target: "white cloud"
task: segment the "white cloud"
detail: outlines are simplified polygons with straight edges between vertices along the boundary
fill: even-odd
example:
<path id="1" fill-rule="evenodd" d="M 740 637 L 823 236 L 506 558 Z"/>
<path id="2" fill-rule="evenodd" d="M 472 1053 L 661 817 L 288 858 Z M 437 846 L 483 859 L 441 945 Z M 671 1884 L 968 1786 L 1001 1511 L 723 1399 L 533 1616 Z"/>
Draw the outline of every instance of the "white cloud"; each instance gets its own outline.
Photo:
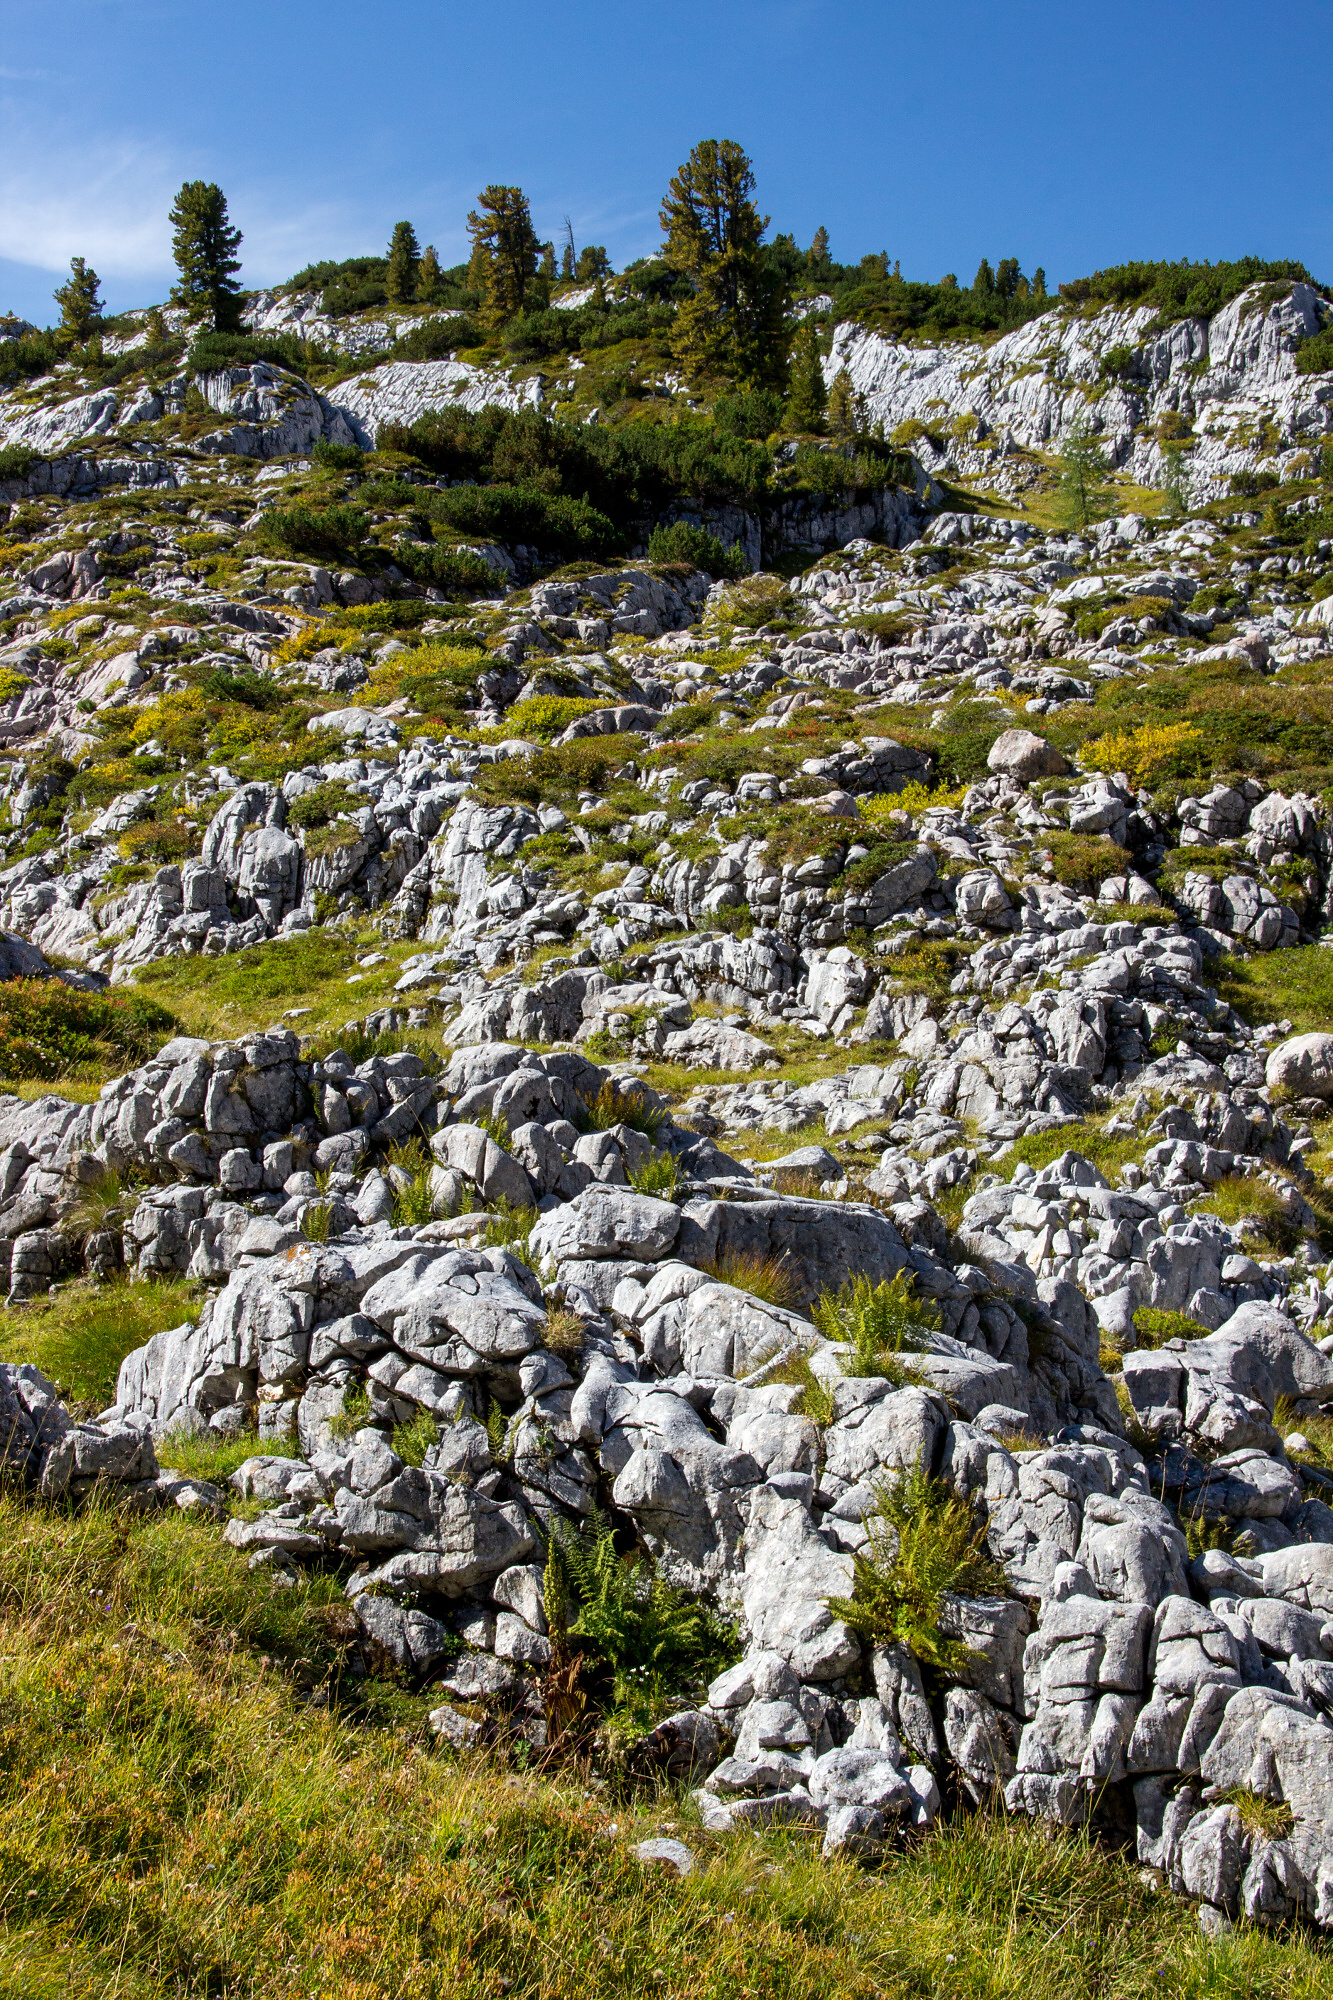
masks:
<path id="1" fill-rule="evenodd" d="M 108 139 L 79 147 L 51 133 L 42 151 L 43 167 L 31 166 L 38 149 L 31 144 L 14 146 L 0 163 L 0 257 L 63 276 L 73 255 L 84 256 L 104 279 L 143 281 L 147 292 L 163 293 L 172 270 L 169 209 L 183 178 L 208 175 L 207 167 L 131 138 Z M 324 201 L 296 211 L 267 188 L 227 187 L 232 220 L 242 228 L 242 282 L 252 285 L 279 282 L 312 257 L 376 253 L 383 230 L 354 208 Z"/>
<path id="2" fill-rule="evenodd" d="M 131 141 L 105 143 L 76 152 L 62 143 L 63 136 L 48 132 L 42 145 L 18 141 L 0 164 L 0 255 L 53 272 L 66 270 L 71 256 L 84 255 L 103 276 L 136 276 L 165 271 L 170 265 L 170 237 L 167 215 L 174 189 L 171 165 L 151 147 Z"/>

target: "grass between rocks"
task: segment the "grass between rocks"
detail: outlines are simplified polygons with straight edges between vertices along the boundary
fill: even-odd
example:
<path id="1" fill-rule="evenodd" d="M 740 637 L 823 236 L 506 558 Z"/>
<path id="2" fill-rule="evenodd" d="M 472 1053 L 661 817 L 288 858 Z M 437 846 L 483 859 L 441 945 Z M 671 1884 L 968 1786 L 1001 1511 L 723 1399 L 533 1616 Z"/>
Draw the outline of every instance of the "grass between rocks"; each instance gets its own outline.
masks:
<path id="1" fill-rule="evenodd" d="M 1076 1152 L 1114 1183 L 1125 1164 L 1140 1163 L 1146 1150 L 1156 1141 L 1142 1134 L 1109 1135 L 1103 1128 L 1111 1120 L 1109 1114 L 1101 1119 L 1083 1119 L 1017 1139 L 998 1163 L 1006 1179 L 1012 1178 L 1013 1165 L 1024 1163 L 1039 1171 L 1068 1151 Z"/>
<path id="2" fill-rule="evenodd" d="M 118 1369 L 126 1354 L 161 1331 L 197 1318 L 202 1288 L 188 1280 L 164 1276 L 114 1280 L 101 1284 L 81 1279 L 62 1286 L 54 1297 L 0 1310 L 0 1360 L 36 1365 L 75 1407 L 104 1408 L 113 1400 Z"/>
<path id="3" fill-rule="evenodd" d="M 220 958 L 180 957 L 154 962 L 138 972 L 137 984 L 176 1015 L 182 1032 L 219 1040 L 279 1022 L 288 1009 L 308 1009 L 293 1025 L 301 1035 L 314 1036 L 339 1028 L 344 1022 L 391 1003 L 404 1006 L 419 1002 L 421 995 L 393 996 L 403 959 L 422 948 L 412 943 L 385 943 L 375 931 L 321 926 L 293 937 L 276 939 Z M 359 958 L 383 951 L 386 960 L 350 984 Z"/>
<path id="4" fill-rule="evenodd" d="M 1225 955 L 1218 966 L 1215 981 L 1218 992 L 1251 1027 L 1290 1018 L 1293 1033 L 1320 1031 L 1333 1027 L 1333 953 L 1317 945 L 1248 956 Z M 1204 977 L 1214 983 L 1207 971 Z"/>
<path id="5" fill-rule="evenodd" d="M 333 1580 L 314 1575 L 283 1591 L 221 1542 L 215 1529 L 179 1516 L 129 1521 L 101 1509 L 38 1512 L 7 1495 L 0 1505 L 0 1988 L 4 2000 L 307 2000 L 585 2000 L 663 1994 L 686 2000 L 876 2000 L 886 1995 L 948 2000 L 1170 1995 L 1301 2000 L 1328 1991 L 1330 1956 L 1312 1937 L 1241 1930 L 1223 1941 L 1202 1937 L 1191 1905 L 1146 1891 L 1132 1864 L 1077 1836 L 988 1815 L 952 1823 L 873 1868 L 820 1861 L 802 1834 L 704 1836 L 684 1799 L 667 1790 L 615 1797 L 577 1768 L 531 1771 L 435 1751 L 423 1724 L 427 1702 L 384 1680 L 354 1681 L 344 1670 L 350 1611 Z M 687 1881 L 639 1865 L 632 1843 L 653 1833 L 684 1837 L 700 1865 Z"/>

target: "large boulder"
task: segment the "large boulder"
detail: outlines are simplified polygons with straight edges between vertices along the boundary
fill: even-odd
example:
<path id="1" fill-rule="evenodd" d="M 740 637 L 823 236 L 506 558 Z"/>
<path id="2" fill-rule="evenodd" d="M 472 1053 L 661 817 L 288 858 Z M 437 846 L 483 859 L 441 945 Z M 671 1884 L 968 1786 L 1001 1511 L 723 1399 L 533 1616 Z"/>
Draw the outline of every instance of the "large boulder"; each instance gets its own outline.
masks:
<path id="1" fill-rule="evenodd" d="M 1289 1038 L 1278 1044 L 1269 1054 L 1266 1066 L 1266 1084 L 1270 1090 L 1303 1097 L 1333 1098 L 1333 1033 L 1313 1032 Z"/>
<path id="2" fill-rule="evenodd" d="M 1071 767 L 1065 758 L 1043 738 L 1026 729 L 1011 729 L 1003 732 L 991 747 L 987 761 L 990 769 L 1025 782 L 1042 776 L 1058 776 L 1068 773 Z"/>

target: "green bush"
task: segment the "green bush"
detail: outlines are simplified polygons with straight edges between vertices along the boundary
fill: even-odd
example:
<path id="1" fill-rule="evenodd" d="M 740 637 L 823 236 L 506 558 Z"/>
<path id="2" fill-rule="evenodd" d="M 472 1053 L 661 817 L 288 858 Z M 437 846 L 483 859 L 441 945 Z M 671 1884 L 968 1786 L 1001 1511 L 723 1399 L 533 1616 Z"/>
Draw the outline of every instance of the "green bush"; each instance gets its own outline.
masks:
<path id="1" fill-rule="evenodd" d="M 238 702 L 246 706 L 263 711 L 276 710 L 286 705 L 289 696 L 270 676 L 246 670 L 235 672 L 219 667 L 211 670 L 199 684 L 201 692 L 210 699 L 227 702 Z"/>
<path id="2" fill-rule="evenodd" d="M 303 375 L 312 367 L 328 361 L 331 357 L 323 350 L 290 333 L 254 336 L 236 333 L 208 332 L 195 337 L 188 354 L 188 366 L 197 373 L 206 373 L 237 367 L 247 367 L 257 363 L 267 363 Z"/>
<path id="3" fill-rule="evenodd" d="M 113 1073 L 117 1065 L 126 1069 L 146 1060 L 170 1035 L 176 1024 L 172 1015 L 145 996 L 122 992 L 90 992 L 68 986 L 58 979 L 20 979 L 0 983 L 0 1077 L 49 1080 L 82 1074 Z"/>
<path id="4" fill-rule="evenodd" d="M 623 536 L 608 517 L 584 499 L 545 493 L 532 486 L 499 484 L 490 486 L 462 485 L 430 496 L 427 510 L 431 518 L 461 533 L 496 541 L 532 543 L 571 559 L 620 550 L 624 545 Z"/>
<path id="5" fill-rule="evenodd" d="M 509 412 L 492 407 L 475 414 L 450 406 L 423 416 L 410 426 L 386 425 L 377 437 L 379 450 L 410 455 L 439 475 L 460 481 L 517 486 L 581 497 L 614 522 L 660 512 L 674 501 L 716 498 L 759 499 L 771 489 L 771 461 L 764 447 L 721 431 L 707 418 L 686 418 L 672 424 L 633 423 L 611 428 L 551 420 L 532 410 Z"/>
<path id="6" fill-rule="evenodd" d="M 364 513 L 354 507 L 335 505 L 320 510 L 298 502 L 268 511 L 255 531 L 255 539 L 261 544 L 281 553 L 340 561 L 353 559 L 353 551 L 360 551 L 368 538 L 368 524 Z"/>
<path id="7" fill-rule="evenodd" d="M 1130 872 L 1134 865 L 1132 856 L 1127 850 L 1112 841 L 1094 836 L 1063 833 L 1045 835 L 1045 843 L 1051 854 L 1055 879 L 1067 887 L 1096 892 L 1105 878 Z"/>
<path id="8" fill-rule="evenodd" d="M 942 1482 L 932 1481 L 919 1469 L 875 1488 L 876 1510 L 865 1517 L 869 1550 L 855 1553 L 852 1597 L 828 1599 L 829 1609 L 872 1644 L 902 1644 L 924 1665 L 951 1675 L 965 1670 L 971 1656 L 965 1645 L 940 1631 L 943 1597 L 1000 1594 L 1007 1588 L 1004 1572 L 986 1554 L 984 1522 L 979 1526 L 968 1503 Z"/>
<path id="9" fill-rule="evenodd" d="M 1233 497 L 1253 498 L 1279 487 L 1281 482 L 1277 474 L 1270 470 L 1254 470 L 1246 469 L 1231 476 L 1228 489 Z"/>
<path id="10" fill-rule="evenodd" d="M 68 358 L 66 346 L 52 330 L 27 334 L 0 342 L 0 383 L 8 384 L 19 378 L 32 379 L 48 374 Z"/>
<path id="11" fill-rule="evenodd" d="M 312 456 L 316 464 L 338 471 L 356 471 L 364 465 L 365 453 L 357 445 L 340 445 L 322 438 L 315 442 Z"/>
<path id="12" fill-rule="evenodd" d="M 678 521 L 668 525 L 655 526 L 650 535 L 648 549 L 649 560 L 658 563 L 683 563 L 717 578 L 740 578 L 748 573 L 750 567 L 738 542 L 727 549 L 710 533 L 685 521 Z"/>
<path id="13" fill-rule="evenodd" d="M 1170 1340 L 1182 1339 L 1191 1340 L 1207 1336 L 1212 1329 L 1182 1313 L 1146 1307 L 1137 1308 L 1133 1316 L 1138 1347 L 1156 1350 Z"/>
<path id="14" fill-rule="evenodd" d="M 519 701 L 506 714 L 503 726 L 508 733 L 520 737 L 535 737 L 548 741 L 562 732 L 573 720 L 605 704 L 595 700 L 554 696 L 538 696 Z"/>
<path id="15" fill-rule="evenodd" d="M 1285 285 L 1294 280 L 1314 283 L 1304 265 L 1290 260 L 1270 261 L 1252 256 L 1229 262 L 1136 261 L 1094 272 L 1091 276 L 1060 284 L 1061 299 L 1078 304 L 1154 307 L 1160 322 L 1169 323 L 1185 317 L 1210 317 L 1260 279 Z"/>
<path id="16" fill-rule="evenodd" d="M 341 814 L 354 813 L 366 803 L 365 797 L 353 791 L 343 780 L 328 780 L 316 785 L 310 790 L 302 793 L 287 805 L 287 826 L 302 829 L 315 829 L 325 826 Z"/>
<path id="17" fill-rule="evenodd" d="M 389 350 L 389 358 L 393 360 L 428 361 L 449 359 L 456 350 L 478 347 L 485 338 L 481 329 L 470 317 L 460 314 L 444 317 L 431 317 L 420 322 L 398 338 Z"/>
<path id="18" fill-rule="evenodd" d="M 1318 334 L 1308 337 L 1301 342 L 1296 355 L 1296 365 L 1298 373 L 1307 374 L 1323 373 L 1333 370 L 1333 327 L 1327 327 Z"/>
<path id="19" fill-rule="evenodd" d="M 503 576 L 481 558 L 469 551 L 402 541 L 393 550 L 394 561 L 420 586 L 437 588 L 452 599 L 468 599 L 494 594 L 505 587 Z"/>
<path id="20" fill-rule="evenodd" d="M 780 395 L 770 389 L 750 388 L 719 397 L 713 407 L 713 419 L 719 429 L 736 437 L 761 442 L 780 429 L 783 415 L 783 401 Z"/>
<path id="21" fill-rule="evenodd" d="M 41 462 L 41 454 L 32 448 L 19 444 L 10 444 L 0 448 L 0 480 L 23 480 L 27 478 L 35 465 Z"/>

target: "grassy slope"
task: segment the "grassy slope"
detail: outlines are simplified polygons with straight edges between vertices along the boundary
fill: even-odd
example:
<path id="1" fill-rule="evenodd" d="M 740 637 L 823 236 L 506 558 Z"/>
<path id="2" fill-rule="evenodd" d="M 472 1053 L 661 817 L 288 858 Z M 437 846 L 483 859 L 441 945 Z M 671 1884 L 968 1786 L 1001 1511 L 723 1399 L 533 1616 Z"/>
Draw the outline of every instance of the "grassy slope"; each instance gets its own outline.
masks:
<path id="1" fill-rule="evenodd" d="M 101 1410 L 112 1401 L 118 1369 L 124 1356 L 159 1332 L 197 1318 L 203 1292 L 199 1286 L 177 1278 L 121 1278 L 103 1285 L 81 1279 L 62 1286 L 54 1297 L 0 1310 L 0 1360 L 37 1365 L 75 1406 Z"/>
<path id="2" fill-rule="evenodd" d="M 1132 1868 L 1071 1836 L 990 1818 L 943 1830 L 874 1869 L 822 1863 L 800 1835 L 704 1837 L 671 1793 L 618 1802 L 571 1768 L 545 1775 L 435 1752 L 423 1727 L 424 1700 L 338 1678 L 348 1611 L 331 1580 L 277 1590 L 201 1523 L 27 1511 L 13 1498 L 0 1501 L 0 1988 L 4 2000 L 162 2000 L 162 1996 L 263 1996 L 263 2000 L 472 2000 L 472 1996 L 806 1996 L 1020 1996 L 1261 1995 L 1294 2000 L 1328 1991 L 1329 1956 L 1309 1939 L 1245 1932 L 1218 1944 L 1201 1938 L 1190 1905 L 1146 1893 Z M 682 1833 L 702 1861 L 686 1884 L 640 1869 L 629 1843 L 652 1832 Z"/>

